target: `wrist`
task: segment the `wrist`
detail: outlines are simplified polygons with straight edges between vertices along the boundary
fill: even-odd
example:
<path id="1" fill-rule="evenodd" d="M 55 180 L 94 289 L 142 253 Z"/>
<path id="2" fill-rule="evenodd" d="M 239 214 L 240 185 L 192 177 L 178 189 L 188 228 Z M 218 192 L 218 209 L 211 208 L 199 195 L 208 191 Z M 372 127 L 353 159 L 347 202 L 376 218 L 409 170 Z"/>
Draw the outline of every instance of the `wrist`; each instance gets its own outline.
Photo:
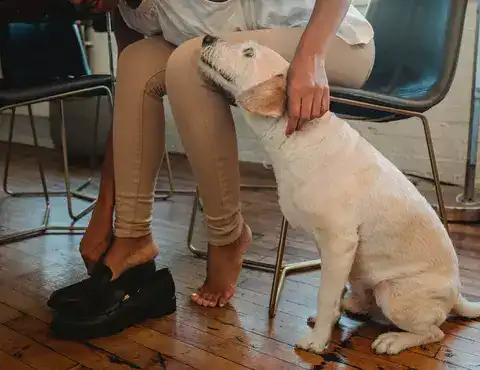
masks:
<path id="1" fill-rule="evenodd" d="M 327 50 L 326 42 L 319 39 L 318 35 L 311 33 L 306 30 L 301 39 L 298 45 L 296 53 L 302 56 L 314 58 L 318 60 L 325 60 L 326 56 L 326 48 Z"/>

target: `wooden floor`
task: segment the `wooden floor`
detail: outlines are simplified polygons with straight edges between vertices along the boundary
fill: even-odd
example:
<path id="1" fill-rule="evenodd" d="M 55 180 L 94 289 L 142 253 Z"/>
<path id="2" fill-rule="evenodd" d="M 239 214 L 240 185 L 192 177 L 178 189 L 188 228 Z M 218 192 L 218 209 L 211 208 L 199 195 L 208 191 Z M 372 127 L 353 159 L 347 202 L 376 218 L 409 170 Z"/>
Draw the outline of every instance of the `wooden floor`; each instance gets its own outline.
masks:
<path id="1" fill-rule="evenodd" d="M 77 249 L 80 236 L 42 236 L 0 248 L 0 369 L 43 369 L 47 370 L 86 369 L 331 369 L 480 369 L 480 322 L 451 318 L 441 328 L 448 334 L 442 343 L 414 349 L 397 356 L 379 356 L 372 353 L 370 347 L 373 338 L 387 328 L 343 317 L 333 336 L 333 343 L 324 356 L 320 356 L 294 351 L 293 344 L 307 331 L 306 318 L 315 312 L 315 302 L 320 272 L 289 277 L 285 285 L 276 318 L 269 321 L 267 309 L 272 277 L 270 273 L 248 270 L 242 272 L 236 296 L 229 307 L 212 309 L 200 308 L 190 303 L 189 295 L 205 278 L 205 262 L 192 256 L 186 248 L 186 240 L 191 198 L 186 196 L 176 196 L 169 201 L 156 203 L 154 219 L 155 238 L 162 247 L 157 265 L 169 267 L 174 275 L 178 294 L 178 308 L 176 313 L 165 319 L 147 321 L 116 336 L 80 343 L 57 340 L 50 336 L 48 326 L 52 314 L 44 304 L 51 291 L 84 278 L 84 270 Z M 244 213 L 254 232 L 255 245 L 249 257 L 264 261 L 274 261 L 280 216 L 273 191 L 244 192 Z M 453 226 L 453 235 L 459 256 L 464 293 L 471 298 L 480 299 L 480 227 Z M 27 227 L 33 227 L 41 221 L 43 205 L 41 200 L 9 198 L 2 193 L 0 220 L 0 233 L 4 234 Z M 27 190 L 38 189 L 38 179 L 31 149 L 19 145 L 15 149 L 12 188 Z M 286 261 L 298 261 L 316 258 L 317 254 L 309 238 L 299 232 L 291 231 L 289 238 Z M 46 151 L 41 154 L 47 164 L 50 188 L 61 189 L 61 162 L 56 154 Z M 188 188 L 193 184 L 185 160 L 176 157 L 173 164 L 178 187 Z M 244 166 L 245 182 L 272 183 L 271 174 L 266 170 Z M 53 200 L 53 223 L 68 224 L 63 198 Z M 205 236 L 202 223 L 198 222 L 199 228 L 194 241 L 199 248 L 204 246 Z M 88 173 L 76 167 L 73 172 L 76 183 Z M 5 152 L 5 146 L 0 146 L 0 156 Z"/>

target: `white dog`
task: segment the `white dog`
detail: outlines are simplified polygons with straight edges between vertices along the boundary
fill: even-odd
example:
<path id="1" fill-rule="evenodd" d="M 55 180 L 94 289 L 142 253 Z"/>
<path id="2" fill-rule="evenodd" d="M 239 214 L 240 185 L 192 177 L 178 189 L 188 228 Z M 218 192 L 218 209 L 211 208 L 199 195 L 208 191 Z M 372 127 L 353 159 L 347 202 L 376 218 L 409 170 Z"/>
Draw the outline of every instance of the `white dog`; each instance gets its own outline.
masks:
<path id="1" fill-rule="evenodd" d="M 207 80 L 216 85 L 233 98 L 244 112 L 247 122 L 270 156 L 278 184 L 279 204 L 284 215 L 290 223 L 313 234 L 322 258 L 322 277 L 318 297 L 317 316 L 314 329 L 295 345 L 301 349 L 321 353 L 329 342 L 333 325 L 339 319 L 341 308 L 354 313 L 365 314 L 378 306 L 387 318 L 405 332 L 390 332 L 380 335 L 371 346 L 377 353 L 396 354 L 405 349 L 442 340 L 444 334 L 439 328 L 451 311 L 469 318 L 480 316 L 480 304 L 469 302 L 459 294 L 460 284 L 457 256 L 448 234 L 437 215 L 426 200 L 400 171 L 344 121 L 330 112 L 320 119 L 313 120 L 289 138 L 285 137 L 286 121 L 285 109 L 287 61 L 273 50 L 252 42 L 232 44 L 207 35 L 204 40 L 199 63 L 200 70 Z M 349 290 L 342 301 L 342 293 L 348 281 Z"/>

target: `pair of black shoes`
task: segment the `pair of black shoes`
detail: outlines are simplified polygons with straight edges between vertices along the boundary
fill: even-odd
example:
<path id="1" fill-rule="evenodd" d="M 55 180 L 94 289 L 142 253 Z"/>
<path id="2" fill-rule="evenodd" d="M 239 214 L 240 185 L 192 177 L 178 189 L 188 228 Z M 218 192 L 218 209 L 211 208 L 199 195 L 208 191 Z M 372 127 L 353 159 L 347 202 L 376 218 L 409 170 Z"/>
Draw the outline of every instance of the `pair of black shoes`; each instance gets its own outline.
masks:
<path id="1" fill-rule="evenodd" d="M 130 326 L 137 324 L 148 318 L 159 318 L 175 312 L 176 308 L 175 285 L 170 271 L 166 268 L 156 271 L 154 261 L 129 269 L 116 279 L 111 281 L 112 271 L 99 260 L 96 265 L 90 277 L 82 281 L 56 291 L 52 294 L 47 303 L 55 312 L 51 325 L 51 330 L 56 337 L 65 339 L 82 340 L 113 335 L 122 331 Z"/>

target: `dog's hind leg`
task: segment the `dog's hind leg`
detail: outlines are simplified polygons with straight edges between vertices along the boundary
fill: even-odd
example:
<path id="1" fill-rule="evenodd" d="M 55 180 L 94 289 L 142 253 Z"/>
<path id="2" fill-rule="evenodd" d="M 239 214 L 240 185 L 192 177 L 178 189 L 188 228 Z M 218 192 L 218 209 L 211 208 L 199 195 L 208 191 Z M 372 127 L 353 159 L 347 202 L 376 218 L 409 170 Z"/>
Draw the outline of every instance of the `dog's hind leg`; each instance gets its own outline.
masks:
<path id="1" fill-rule="evenodd" d="M 379 354 L 383 354 L 394 355 L 406 349 L 439 341 L 443 339 L 444 334 L 439 327 L 445 320 L 447 316 L 446 310 L 439 299 L 429 297 L 428 292 L 420 290 L 410 287 L 410 290 L 398 289 L 392 283 L 384 282 L 375 290 L 375 295 L 377 303 L 387 318 L 405 332 L 388 332 L 380 335 L 372 344 L 372 349 Z"/>
<path id="2" fill-rule="evenodd" d="M 316 233 L 316 243 L 321 252 L 322 262 L 321 279 L 318 297 L 317 312 L 317 316 L 314 328 L 308 335 L 296 343 L 296 347 L 298 348 L 317 353 L 323 352 L 330 339 L 332 328 L 337 321 L 340 315 L 340 308 L 342 295 L 354 260 L 358 242 L 358 238 L 357 234 L 345 234 L 345 228 L 340 232 L 332 232 L 329 230 L 325 233 Z"/>

